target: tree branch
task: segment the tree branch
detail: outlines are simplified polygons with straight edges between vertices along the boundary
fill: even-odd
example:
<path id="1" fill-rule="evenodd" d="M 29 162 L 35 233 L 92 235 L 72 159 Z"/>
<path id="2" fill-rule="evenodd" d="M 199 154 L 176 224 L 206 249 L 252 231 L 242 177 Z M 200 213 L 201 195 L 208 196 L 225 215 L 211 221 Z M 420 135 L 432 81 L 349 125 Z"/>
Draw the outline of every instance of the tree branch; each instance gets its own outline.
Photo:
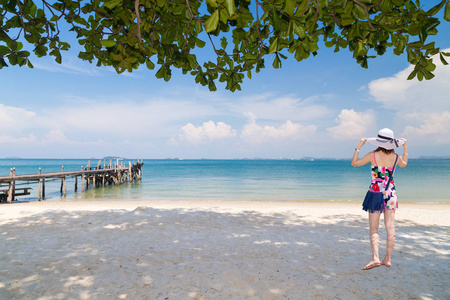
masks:
<path id="1" fill-rule="evenodd" d="M 134 7 L 135 5 L 135 11 L 137 18 L 137 36 L 140 44 L 142 44 L 141 32 L 140 23 L 141 25 L 141 20 L 139 12 L 139 8 L 140 0 L 135 0 Z"/>
<path id="2" fill-rule="evenodd" d="M 361 2 L 357 0 L 353 0 L 356 4 L 360 5 L 364 9 L 368 24 L 370 28 L 376 30 L 376 29 L 371 23 L 370 15 L 368 9 L 370 8 Z"/>
<path id="3" fill-rule="evenodd" d="M 192 21 L 195 17 L 189 4 L 189 0 L 186 0 L 186 4 L 188 9 L 191 16 L 188 22 L 186 32 L 186 37 L 184 42 L 181 48 L 181 53 L 185 52 L 184 51 L 185 46 L 186 46 L 189 39 L 189 34 L 190 26 Z"/>

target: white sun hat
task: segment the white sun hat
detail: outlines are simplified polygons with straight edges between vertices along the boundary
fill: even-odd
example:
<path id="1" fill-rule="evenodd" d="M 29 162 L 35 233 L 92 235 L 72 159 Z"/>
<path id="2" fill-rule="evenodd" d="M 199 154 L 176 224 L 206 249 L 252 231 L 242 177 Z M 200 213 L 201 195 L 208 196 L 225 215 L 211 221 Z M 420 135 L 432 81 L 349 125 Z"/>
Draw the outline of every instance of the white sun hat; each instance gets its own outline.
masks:
<path id="1" fill-rule="evenodd" d="M 372 144 L 376 146 L 381 147 L 388 150 L 394 149 L 404 144 L 403 140 L 396 139 L 394 138 L 394 134 L 392 130 L 387 128 L 383 128 L 385 129 L 381 129 L 378 133 L 378 137 L 374 138 L 368 138 L 367 141 Z"/>

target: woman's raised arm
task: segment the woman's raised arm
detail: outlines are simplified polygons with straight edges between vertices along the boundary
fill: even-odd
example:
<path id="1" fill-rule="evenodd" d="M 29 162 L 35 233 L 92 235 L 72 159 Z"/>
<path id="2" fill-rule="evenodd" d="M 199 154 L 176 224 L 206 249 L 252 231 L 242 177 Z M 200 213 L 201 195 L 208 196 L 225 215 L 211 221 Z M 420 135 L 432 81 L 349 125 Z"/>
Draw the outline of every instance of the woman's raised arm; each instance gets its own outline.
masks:
<path id="1" fill-rule="evenodd" d="M 367 140 L 367 138 L 362 138 L 355 149 L 352 159 L 351 165 L 355 167 L 364 165 L 370 162 L 371 162 L 372 158 L 371 152 L 367 154 L 362 158 L 361 159 L 357 158 L 359 157 L 360 148 L 364 145 Z"/>

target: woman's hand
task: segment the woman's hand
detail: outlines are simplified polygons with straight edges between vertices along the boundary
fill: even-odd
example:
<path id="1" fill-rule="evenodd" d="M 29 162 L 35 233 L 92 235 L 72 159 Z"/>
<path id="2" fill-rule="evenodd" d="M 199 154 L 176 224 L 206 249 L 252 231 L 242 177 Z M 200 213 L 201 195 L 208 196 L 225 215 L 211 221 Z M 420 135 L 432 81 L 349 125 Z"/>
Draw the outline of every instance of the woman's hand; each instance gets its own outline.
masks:
<path id="1" fill-rule="evenodd" d="M 407 144 L 407 140 L 404 138 L 400 138 L 400 140 L 404 141 L 403 147 L 406 148 Z"/>
<path id="2" fill-rule="evenodd" d="M 362 138 L 359 142 L 356 148 L 359 149 L 366 143 L 367 139 L 368 138 Z"/>
<path id="3" fill-rule="evenodd" d="M 403 153 L 402 157 L 399 158 L 398 164 L 400 167 L 404 167 L 406 166 L 408 161 L 407 144 L 407 140 L 404 138 L 399 138 L 404 142 L 403 147 Z"/>

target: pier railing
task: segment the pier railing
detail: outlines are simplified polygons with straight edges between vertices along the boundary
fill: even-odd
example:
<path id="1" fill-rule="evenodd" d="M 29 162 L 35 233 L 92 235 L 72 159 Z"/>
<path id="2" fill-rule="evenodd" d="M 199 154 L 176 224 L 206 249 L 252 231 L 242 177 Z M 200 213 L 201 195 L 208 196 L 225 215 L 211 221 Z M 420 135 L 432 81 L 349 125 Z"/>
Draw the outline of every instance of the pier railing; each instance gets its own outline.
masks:
<path id="1" fill-rule="evenodd" d="M 137 162 L 128 161 L 128 167 L 118 160 L 113 164 L 111 159 L 108 166 L 105 161 L 102 166 L 100 160 L 96 166 L 91 166 L 89 161 L 86 168 L 82 167 L 80 171 L 64 171 L 63 165 L 60 172 L 56 172 L 42 173 L 40 168 L 38 174 L 15 175 L 15 169 L 11 169 L 9 176 L 0 176 L 0 202 L 12 202 L 16 196 L 23 195 L 29 195 L 29 188 L 16 188 L 16 183 L 25 182 L 29 183 L 34 182 L 38 183 L 38 200 L 45 199 L 45 182 L 50 181 L 61 180 L 61 195 L 66 196 L 67 192 L 67 178 L 75 178 L 75 193 L 78 188 L 78 178 L 80 178 L 81 191 L 89 189 L 91 182 L 94 189 L 98 186 L 113 185 L 119 185 L 125 182 L 130 182 L 141 179 L 143 174 L 142 170 L 143 164 L 143 160 L 138 159 Z"/>

